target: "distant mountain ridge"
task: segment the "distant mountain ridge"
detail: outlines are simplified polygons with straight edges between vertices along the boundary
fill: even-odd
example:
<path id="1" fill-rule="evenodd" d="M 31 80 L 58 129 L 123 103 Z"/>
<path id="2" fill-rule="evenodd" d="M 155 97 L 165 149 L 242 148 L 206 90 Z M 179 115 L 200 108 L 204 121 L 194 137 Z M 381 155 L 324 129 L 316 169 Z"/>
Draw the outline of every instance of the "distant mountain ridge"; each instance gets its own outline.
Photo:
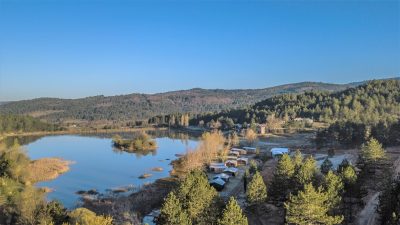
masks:
<path id="1" fill-rule="evenodd" d="M 29 115 L 52 122 L 64 122 L 70 120 L 83 120 L 87 121 L 100 120 L 106 120 L 121 121 L 146 119 L 153 116 L 158 115 L 177 113 L 196 113 L 213 112 L 248 106 L 273 96 L 288 93 L 301 93 L 310 90 L 333 91 L 339 91 L 356 86 L 360 83 L 344 84 L 335 84 L 316 82 L 301 82 L 260 89 L 236 89 L 232 90 L 218 89 L 204 89 L 198 88 L 153 94 L 142 94 L 136 93 L 124 95 L 110 96 L 97 96 L 75 99 L 41 98 L 4 103 L 0 105 L 0 113 L 5 114 L 20 114 Z"/>

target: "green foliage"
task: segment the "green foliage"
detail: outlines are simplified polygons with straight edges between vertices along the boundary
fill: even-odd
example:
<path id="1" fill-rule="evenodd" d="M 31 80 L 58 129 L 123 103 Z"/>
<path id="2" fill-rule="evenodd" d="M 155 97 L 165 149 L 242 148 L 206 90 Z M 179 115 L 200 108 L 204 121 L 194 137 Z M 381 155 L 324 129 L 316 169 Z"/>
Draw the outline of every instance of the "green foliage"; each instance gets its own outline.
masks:
<path id="1" fill-rule="evenodd" d="M 258 170 L 258 166 L 256 161 L 254 160 L 250 160 L 249 165 L 249 171 L 251 174 L 255 174 Z"/>
<path id="2" fill-rule="evenodd" d="M 343 181 L 346 185 L 352 185 L 356 183 L 357 179 L 357 175 L 353 167 L 354 166 L 345 166 L 347 167 L 342 167 L 344 168 L 340 171 L 340 175 Z"/>
<path id="3" fill-rule="evenodd" d="M 164 203 L 161 209 L 160 210 L 160 215 L 158 219 L 158 224 L 179 225 L 188 225 L 192 224 L 191 221 L 186 212 L 182 207 L 182 205 L 180 201 L 175 195 L 173 192 L 170 192 L 164 201 Z"/>
<path id="4" fill-rule="evenodd" d="M 330 169 L 324 178 L 323 188 L 328 198 L 327 204 L 328 204 L 330 208 L 336 208 L 339 204 L 341 200 L 341 196 L 344 186 L 343 182 L 340 176 L 335 175 Z"/>
<path id="5" fill-rule="evenodd" d="M 302 166 L 303 161 L 303 157 L 302 153 L 298 150 L 296 150 L 296 151 L 293 158 L 293 162 L 295 166 L 296 169 L 300 168 L 301 164 Z"/>
<path id="6" fill-rule="evenodd" d="M 287 223 L 292 224 L 303 225 L 307 225 L 328 224 L 326 225 L 340 224 L 344 218 L 340 216 L 331 216 L 327 214 L 331 209 L 327 203 L 329 199 L 328 195 L 323 192 L 321 188 L 315 189 L 311 183 L 304 185 L 304 190 L 299 192 L 297 195 L 291 196 L 288 201 L 284 204 L 286 209 L 286 219 Z"/>
<path id="7" fill-rule="evenodd" d="M 323 174 L 327 174 L 328 172 L 332 170 L 333 166 L 332 162 L 327 158 L 326 158 L 321 165 L 320 169 Z"/>
<path id="8" fill-rule="evenodd" d="M 139 94 L 132 94 L 104 97 L 106 96 L 97 96 L 78 99 L 68 99 L 42 98 L 31 100 L 11 102 L 0 105 L 0 113 L 9 114 L 26 114 L 36 112 L 45 112 L 40 118 L 56 122 L 68 119 L 86 120 L 90 121 L 97 120 L 103 120 L 128 121 L 133 119 L 138 120 L 148 119 L 153 116 L 159 115 L 172 114 L 178 112 L 205 113 L 244 107 L 281 93 L 299 93 L 306 89 L 310 88 L 324 90 L 342 90 L 347 86 L 341 85 L 305 82 L 304 83 L 290 84 L 278 87 L 250 90 L 217 90 L 195 89 L 162 93 L 153 95 Z M 153 122 L 164 124 L 166 116 L 160 116 L 156 118 L 152 118 Z M 181 120 L 176 115 L 176 121 Z M 193 124 L 198 124 L 199 120 Z"/>
<path id="9" fill-rule="evenodd" d="M 291 187 L 293 183 L 293 177 L 295 173 L 295 166 L 293 161 L 289 155 L 284 153 L 278 162 L 274 175 L 272 182 L 272 186 L 270 192 L 273 197 L 279 199 L 285 199 L 292 187 Z"/>
<path id="10" fill-rule="evenodd" d="M 127 151 L 142 151 L 155 150 L 157 147 L 156 141 L 152 139 L 151 138 L 147 133 L 143 132 L 140 133 L 140 134 L 129 140 L 128 139 L 124 139 L 120 136 L 116 134 L 113 138 L 113 143 L 114 147 Z"/>
<path id="11" fill-rule="evenodd" d="M 214 210 L 212 206 L 215 202 L 218 195 L 215 189 L 209 185 L 207 177 L 203 172 L 198 170 L 194 170 L 188 174 L 184 180 L 180 183 L 175 193 L 176 196 L 179 200 L 182 205 L 182 207 L 186 212 L 193 223 L 204 220 L 211 219 L 208 210 Z"/>
<path id="12" fill-rule="evenodd" d="M 46 123 L 39 120 L 30 116 L 5 114 L 7 115 L 0 114 L 0 133 L 21 132 L 47 131 L 51 131 L 60 130 L 58 126 Z"/>
<path id="13" fill-rule="evenodd" d="M 112 218 L 107 216 L 98 216 L 93 212 L 85 208 L 78 208 L 74 210 L 69 214 L 70 218 L 70 222 L 73 224 L 82 225 L 95 225 L 93 224 L 100 225 L 111 225 L 112 223 Z"/>
<path id="14" fill-rule="evenodd" d="M 298 187 L 299 188 L 304 186 L 305 185 L 314 181 L 314 178 L 317 170 L 316 163 L 316 162 L 313 157 L 307 157 L 300 166 L 296 172 L 295 177 L 296 183 Z"/>
<path id="15" fill-rule="evenodd" d="M 246 216 L 243 214 L 242 210 L 238 204 L 234 197 L 231 197 L 225 208 L 223 212 L 222 217 L 218 222 L 219 225 L 247 225 L 248 223 Z"/>
<path id="16" fill-rule="evenodd" d="M 267 189 L 262 177 L 258 171 L 254 174 L 254 175 L 252 179 L 248 185 L 246 194 L 247 200 L 250 204 L 258 204 L 263 202 L 266 201 L 267 197 Z"/>
<path id="17" fill-rule="evenodd" d="M 376 139 L 372 138 L 367 142 L 367 143 L 362 146 L 361 153 L 361 158 L 366 162 L 375 162 L 377 161 L 385 158 L 385 151 L 382 146 Z"/>

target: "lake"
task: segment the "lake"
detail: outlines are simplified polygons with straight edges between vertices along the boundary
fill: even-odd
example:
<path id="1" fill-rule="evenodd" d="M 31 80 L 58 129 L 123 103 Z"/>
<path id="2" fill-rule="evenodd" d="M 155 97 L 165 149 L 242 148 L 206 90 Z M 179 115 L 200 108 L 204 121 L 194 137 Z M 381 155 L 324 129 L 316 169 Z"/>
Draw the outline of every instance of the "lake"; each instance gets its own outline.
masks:
<path id="1" fill-rule="evenodd" d="M 161 137 L 155 137 L 158 146 L 157 150 L 146 155 L 140 154 L 123 152 L 113 148 L 112 144 L 111 135 L 93 136 L 67 135 L 62 135 L 58 136 L 47 136 L 31 140 L 31 142 L 23 145 L 32 160 L 48 157 L 58 157 L 74 162 L 70 166 L 70 170 L 53 180 L 36 184 L 41 187 L 50 187 L 53 191 L 47 195 L 49 200 L 57 199 L 63 203 L 66 207 L 71 208 L 76 207 L 80 196 L 76 194 L 77 191 L 95 189 L 101 193 L 105 193 L 111 189 L 120 187 L 133 186 L 138 187 L 146 183 L 155 181 L 157 179 L 169 176 L 169 172 L 172 168 L 170 162 L 178 157 L 174 154 L 182 154 L 188 149 L 192 149 L 196 147 L 198 139 L 192 138 L 178 139 L 165 136 Z M 145 179 L 139 179 L 139 176 L 145 173 L 149 173 L 153 175 Z M 156 172 L 151 169 L 155 167 L 161 167 L 164 171 Z"/>

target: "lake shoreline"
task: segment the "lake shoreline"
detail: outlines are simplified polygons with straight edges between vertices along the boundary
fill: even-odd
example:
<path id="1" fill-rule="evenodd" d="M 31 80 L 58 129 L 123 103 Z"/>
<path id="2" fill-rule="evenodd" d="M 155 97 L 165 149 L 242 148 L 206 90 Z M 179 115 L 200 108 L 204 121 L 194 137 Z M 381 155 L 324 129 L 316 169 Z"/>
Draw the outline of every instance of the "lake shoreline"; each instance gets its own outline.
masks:
<path id="1" fill-rule="evenodd" d="M 2 134 L 0 137 L 0 141 L 4 139 L 9 137 L 24 136 L 37 136 L 54 135 L 58 135 L 79 134 L 93 134 L 114 133 L 119 133 L 117 132 L 124 133 L 142 131 L 162 131 L 167 130 L 170 128 L 162 127 L 158 128 L 154 127 L 145 127 L 141 128 L 129 128 L 107 129 L 85 130 L 74 130 L 52 131 L 48 131 L 26 132 L 22 132 L 12 133 Z"/>

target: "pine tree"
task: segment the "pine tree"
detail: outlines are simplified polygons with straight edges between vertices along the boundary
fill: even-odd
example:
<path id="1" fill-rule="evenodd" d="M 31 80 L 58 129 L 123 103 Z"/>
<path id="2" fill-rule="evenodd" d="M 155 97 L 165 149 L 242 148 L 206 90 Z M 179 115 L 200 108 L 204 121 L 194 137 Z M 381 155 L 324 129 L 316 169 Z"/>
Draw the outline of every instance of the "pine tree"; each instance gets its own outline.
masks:
<path id="1" fill-rule="evenodd" d="M 302 153 L 298 150 L 297 149 L 293 158 L 293 162 L 295 166 L 296 170 L 297 169 L 302 165 L 303 161 L 303 157 Z"/>
<path id="2" fill-rule="evenodd" d="M 265 201 L 267 197 L 267 189 L 262 177 L 258 171 L 254 174 L 254 175 L 251 181 L 248 186 L 247 191 L 247 199 L 250 204 L 257 204 L 261 203 Z"/>
<path id="3" fill-rule="evenodd" d="M 339 204 L 341 200 L 341 193 L 343 190 L 344 185 L 343 184 L 342 180 L 339 176 L 335 175 L 330 169 L 324 178 L 324 182 L 323 184 L 324 190 L 328 196 L 328 200 L 327 205 L 328 203 L 331 208 L 336 208 Z"/>
<path id="4" fill-rule="evenodd" d="M 300 166 L 295 175 L 296 182 L 298 186 L 298 188 L 305 186 L 304 185 L 309 183 L 313 181 L 317 169 L 316 165 L 316 161 L 312 158 L 314 157 L 309 157 L 304 160 L 304 161 Z"/>
<path id="5" fill-rule="evenodd" d="M 274 175 L 272 182 L 271 192 L 274 197 L 280 199 L 285 199 L 290 190 L 293 183 L 293 178 L 295 171 L 295 166 L 291 158 L 288 154 L 284 154 L 280 159 L 278 162 Z"/>
<path id="6" fill-rule="evenodd" d="M 181 202 L 180 201 L 173 192 L 170 192 L 166 198 L 162 207 L 160 210 L 160 215 L 158 219 L 158 224 L 179 225 L 189 225 L 192 223 L 191 222 L 187 214 L 182 208 Z"/>
<path id="7" fill-rule="evenodd" d="M 343 221 L 343 216 L 331 216 L 327 214 L 330 209 L 328 204 L 326 204 L 328 200 L 328 196 L 319 188 L 317 191 L 310 182 L 304 186 L 304 190 L 299 192 L 297 195 L 291 196 L 287 202 L 284 205 L 286 209 L 286 219 L 287 223 L 291 224 L 302 225 L 314 225 L 324 224 L 329 225 L 338 224 Z"/>
<path id="8" fill-rule="evenodd" d="M 363 145 L 361 151 L 361 158 L 367 162 L 375 162 L 381 159 L 384 159 L 385 157 L 385 151 L 382 146 L 376 139 L 372 138 L 367 142 L 367 143 Z"/>
<path id="9" fill-rule="evenodd" d="M 341 170 L 340 175 L 342 179 L 346 186 L 347 185 L 353 185 L 356 181 L 357 179 L 357 175 L 353 167 L 354 166 L 346 166 Z"/>
<path id="10" fill-rule="evenodd" d="M 198 170 L 194 170 L 187 175 L 185 179 L 181 182 L 176 192 L 175 192 L 182 205 L 182 208 L 186 210 L 189 217 L 192 221 L 202 220 L 201 216 L 207 216 L 203 215 L 207 208 L 209 208 L 215 201 L 218 194 L 214 188 L 210 186 L 206 175 L 202 171 Z"/>
<path id="11" fill-rule="evenodd" d="M 247 225 L 248 223 L 246 216 L 243 214 L 242 210 L 238 204 L 234 197 L 231 197 L 225 208 L 223 212 L 222 217 L 218 222 L 219 225 Z"/>
<path id="12" fill-rule="evenodd" d="M 323 174 L 327 174 L 328 172 L 332 170 L 333 166 L 332 162 L 327 158 L 326 158 L 321 165 L 320 169 Z"/>

